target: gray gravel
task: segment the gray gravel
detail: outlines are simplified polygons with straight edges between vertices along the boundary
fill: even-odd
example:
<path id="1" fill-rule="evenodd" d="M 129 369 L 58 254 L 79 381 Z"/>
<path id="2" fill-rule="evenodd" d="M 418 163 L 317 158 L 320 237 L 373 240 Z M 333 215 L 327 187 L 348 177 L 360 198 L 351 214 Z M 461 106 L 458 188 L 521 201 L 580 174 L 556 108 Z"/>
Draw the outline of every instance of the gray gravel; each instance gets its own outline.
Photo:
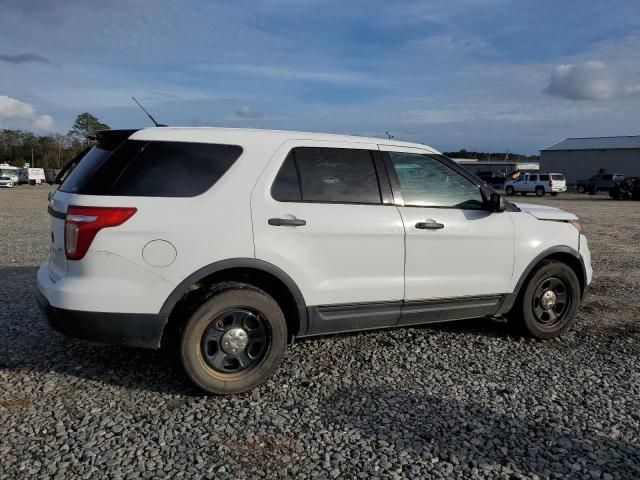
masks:
<path id="1" fill-rule="evenodd" d="M 640 478 L 640 256 L 637 203 L 616 203 L 605 199 L 566 195 L 541 201 L 574 211 L 586 220 L 596 268 L 592 297 L 580 311 L 577 325 L 562 339 L 543 342 L 518 337 L 504 324 L 484 320 L 303 341 L 292 346 L 281 369 L 267 383 L 249 394 L 224 398 L 204 396 L 188 383 L 175 360 L 166 353 L 92 344 L 63 337 L 50 329 L 41 317 L 31 295 L 36 267 L 47 255 L 46 187 L 25 187 L 0 192 L 0 478 L 278 478 L 566 478 L 603 479 Z"/>

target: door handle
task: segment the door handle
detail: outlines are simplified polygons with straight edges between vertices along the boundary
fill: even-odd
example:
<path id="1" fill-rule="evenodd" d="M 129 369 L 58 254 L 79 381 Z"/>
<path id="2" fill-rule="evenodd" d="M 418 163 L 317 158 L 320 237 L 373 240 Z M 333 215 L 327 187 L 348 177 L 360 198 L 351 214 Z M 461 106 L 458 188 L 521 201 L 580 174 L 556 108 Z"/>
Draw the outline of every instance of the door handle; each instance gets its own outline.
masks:
<path id="1" fill-rule="evenodd" d="M 415 228 L 420 229 L 442 229 L 444 228 L 444 224 L 436 222 L 435 220 L 431 219 L 428 220 L 424 222 L 419 222 L 415 224 Z"/>
<path id="2" fill-rule="evenodd" d="M 302 219 L 279 218 L 272 218 L 268 220 L 268 224 L 274 226 L 302 226 L 306 225 L 306 221 Z"/>

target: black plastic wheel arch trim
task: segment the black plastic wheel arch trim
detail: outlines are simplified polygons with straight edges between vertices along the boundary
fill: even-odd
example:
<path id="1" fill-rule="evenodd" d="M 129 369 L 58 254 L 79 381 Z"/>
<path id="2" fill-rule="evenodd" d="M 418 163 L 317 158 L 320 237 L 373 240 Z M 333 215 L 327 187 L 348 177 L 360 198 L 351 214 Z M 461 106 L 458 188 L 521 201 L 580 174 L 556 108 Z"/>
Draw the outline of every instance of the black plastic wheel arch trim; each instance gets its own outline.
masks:
<path id="1" fill-rule="evenodd" d="M 308 325 L 307 307 L 303 296 L 297 285 L 288 274 L 276 266 L 268 262 L 262 260 L 249 258 L 235 258 L 220 261 L 210 264 L 201 268 L 184 279 L 173 291 L 165 301 L 159 313 L 169 315 L 175 306 L 192 285 L 210 275 L 226 270 L 237 268 L 248 268 L 262 271 L 272 275 L 282 282 L 287 288 L 293 297 L 298 311 L 299 323 L 298 332 L 289 332 L 295 336 L 302 335 L 306 332 Z"/>
<path id="2" fill-rule="evenodd" d="M 582 293 L 580 301 L 584 301 L 588 290 L 586 270 L 583 259 L 579 252 L 567 246 L 556 246 L 545 250 L 539 254 L 529 263 L 527 267 L 521 275 L 512 293 L 506 295 L 496 314 L 497 315 L 503 315 L 509 312 L 515 303 L 520 292 L 525 282 L 531 273 L 538 265 L 541 261 L 554 254 L 561 253 L 571 254 L 580 264 L 582 272 L 582 279 L 578 279 L 581 283 Z"/>

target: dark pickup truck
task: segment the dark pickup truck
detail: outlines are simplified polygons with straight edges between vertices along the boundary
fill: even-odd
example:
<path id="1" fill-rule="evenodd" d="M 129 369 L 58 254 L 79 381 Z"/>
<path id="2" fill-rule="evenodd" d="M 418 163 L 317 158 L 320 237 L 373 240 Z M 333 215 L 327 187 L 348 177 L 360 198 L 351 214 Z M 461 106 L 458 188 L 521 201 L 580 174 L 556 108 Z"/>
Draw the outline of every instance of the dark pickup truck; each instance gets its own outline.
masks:
<path id="1" fill-rule="evenodd" d="M 598 191 L 607 191 L 616 184 L 620 182 L 624 179 L 624 175 L 619 173 L 608 174 L 597 174 L 587 180 L 578 180 L 576 183 L 576 187 L 579 193 L 587 193 L 594 194 Z"/>

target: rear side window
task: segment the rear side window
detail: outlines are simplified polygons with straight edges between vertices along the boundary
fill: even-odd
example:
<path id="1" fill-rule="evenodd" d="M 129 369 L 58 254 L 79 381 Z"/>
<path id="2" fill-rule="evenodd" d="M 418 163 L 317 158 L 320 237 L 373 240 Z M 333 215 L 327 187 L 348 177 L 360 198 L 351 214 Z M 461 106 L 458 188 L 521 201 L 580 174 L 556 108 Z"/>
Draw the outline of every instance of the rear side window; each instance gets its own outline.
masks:
<path id="1" fill-rule="evenodd" d="M 313 202 L 381 204 L 381 198 L 378 180 L 372 156 L 369 150 L 329 148 L 297 147 L 289 154 L 275 180 L 272 189 L 273 198 L 280 201 L 302 201 Z"/>
<path id="2" fill-rule="evenodd" d="M 539 176 L 540 177 L 540 181 L 549 181 L 550 178 L 549 175 L 544 174 Z"/>
<path id="3" fill-rule="evenodd" d="M 608 181 L 613 179 L 613 175 L 611 174 L 606 174 L 603 176 L 603 180 Z"/>
<path id="4" fill-rule="evenodd" d="M 238 146 L 199 143 L 143 141 L 127 140 L 110 155 L 90 162 L 92 151 L 85 157 L 62 185 L 60 189 L 65 192 L 92 195 L 144 196 L 155 197 L 192 197 L 203 193 L 216 183 L 242 153 L 242 148 Z"/>
<path id="5" fill-rule="evenodd" d="M 565 180 L 564 176 L 559 174 L 553 174 L 555 175 L 551 175 L 552 180 L 563 181 Z"/>
<path id="6" fill-rule="evenodd" d="M 530 175 L 529 177 L 529 181 L 537 181 L 537 175 Z"/>

